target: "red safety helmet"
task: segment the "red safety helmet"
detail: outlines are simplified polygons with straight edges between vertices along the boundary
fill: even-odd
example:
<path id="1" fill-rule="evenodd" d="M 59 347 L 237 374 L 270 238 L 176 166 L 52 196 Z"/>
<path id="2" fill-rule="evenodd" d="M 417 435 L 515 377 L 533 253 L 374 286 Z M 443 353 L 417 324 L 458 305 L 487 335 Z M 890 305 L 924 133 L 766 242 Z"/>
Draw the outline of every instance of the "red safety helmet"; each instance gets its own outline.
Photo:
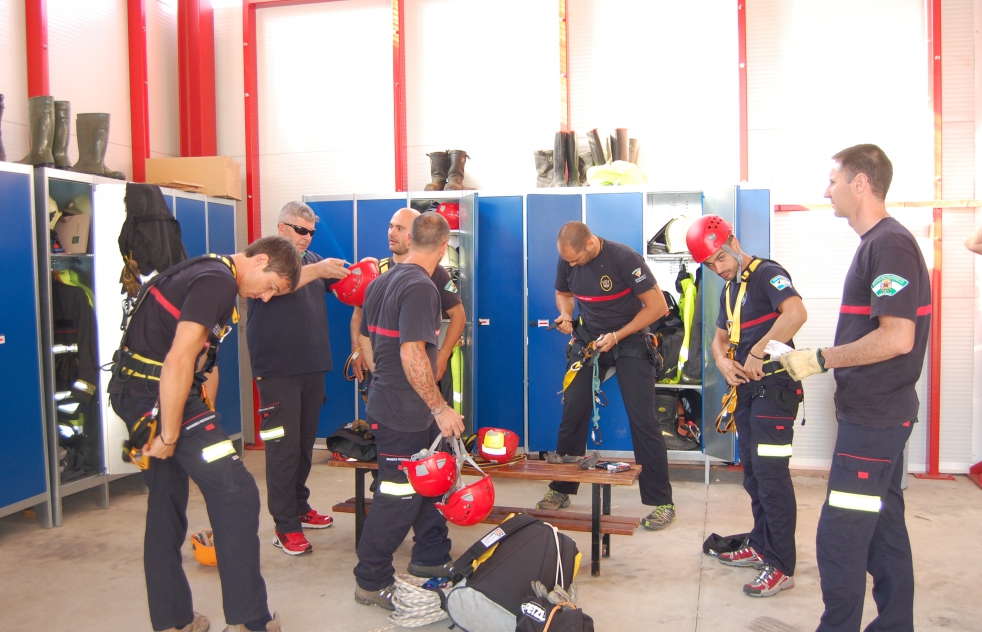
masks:
<path id="1" fill-rule="evenodd" d="M 689 228 L 686 237 L 687 246 L 695 262 L 701 264 L 711 257 L 725 242 L 733 232 L 733 228 L 731 224 L 718 215 L 706 215 L 698 218 Z"/>
<path id="2" fill-rule="evenodd" d="M 420 494 L 427 497 L 435 497 L 444 495 L 449 491 L 456 481 L 458 476 L 458 466 L 456 458 L 445 451 L 436 451 L 436 448 L 443 436 L 438 436 L 429 450 L 423 450 L 411 459 L 403 462 L 400 466 L 406 473 L 409 481 L 415 491 Z"/>
<path id="3" fill-rule="evenodd" d="M 448 521 L 460 526 L 470 526 L 481 523 L 490 513 L 494 505 L 495 496 L 494 489 L 490 476 L 485 474 L 482 478 L 473 484 L 462 487 L 451 494 L 444 503 L 438 502 L 434 505 Z"/>
<path id="4" fill-rule="evenodd" d="M 514 455 L 518 448 L 519 438 L 514 432 L 506 429 L 488 427 L 479 429 L 477 441 L 479 455 L 488 462 L 495 464 L 508 462 Z"/>
<path id="5" fill-rule="evenodd" d="M 436 212 L 447 220 L 450 230 L 459 230 L 459 203 L 453 202 L 455 203 L 440 203 L 436 210 Z"/>
<path id="6" fill-rule="evenodd" d="M 380 276 L 378 262 L 368 259 L 352 265 L 348 268 L 350 274 L 337 282 L 332 287 L 332 293 L 343 303 L 357 307 L 363 306 L 366 289 L 371 282 Z"/>

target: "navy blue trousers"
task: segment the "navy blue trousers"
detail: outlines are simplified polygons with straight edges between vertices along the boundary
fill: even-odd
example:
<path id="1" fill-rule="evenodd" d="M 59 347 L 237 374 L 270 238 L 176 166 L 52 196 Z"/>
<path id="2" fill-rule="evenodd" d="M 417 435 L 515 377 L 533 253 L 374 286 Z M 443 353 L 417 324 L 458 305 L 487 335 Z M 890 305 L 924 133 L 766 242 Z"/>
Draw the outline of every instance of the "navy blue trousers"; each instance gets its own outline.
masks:
<path id="1" fill-rule="evenodd" d="M 901 485 L 904 476 L 903 451 L 916 419 L 900 425 L 888 427 L 871 427 L 840 421 L 829 478 L 827 501 L 823 507 L 817 531 L 817 559 L 825 608 L 818 630 L 822 632 L 856 632 L 860 630 L 868 573 L 873 577 L 873 595 L 879 615 L 866 627 L 867 631 L 905 632 L 914 630 L 913 619 L 914 581 L 911 548 L 904 515 L 905 507 Z"/>

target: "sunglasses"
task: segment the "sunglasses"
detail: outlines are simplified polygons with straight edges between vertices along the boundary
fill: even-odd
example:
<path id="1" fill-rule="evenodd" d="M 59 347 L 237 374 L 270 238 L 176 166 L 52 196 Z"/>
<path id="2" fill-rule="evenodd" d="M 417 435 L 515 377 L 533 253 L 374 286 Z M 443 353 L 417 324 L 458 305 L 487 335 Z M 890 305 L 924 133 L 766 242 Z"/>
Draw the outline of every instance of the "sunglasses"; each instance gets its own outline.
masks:
<path id="1" fill-rule="evenodd" d="M 290 227 L 298 234 L 302 236 L 308 235 L 312 236 L 316 233 L 316 229 L 307 229 L 307 228 L 284 222 L 284 224 Z"/>

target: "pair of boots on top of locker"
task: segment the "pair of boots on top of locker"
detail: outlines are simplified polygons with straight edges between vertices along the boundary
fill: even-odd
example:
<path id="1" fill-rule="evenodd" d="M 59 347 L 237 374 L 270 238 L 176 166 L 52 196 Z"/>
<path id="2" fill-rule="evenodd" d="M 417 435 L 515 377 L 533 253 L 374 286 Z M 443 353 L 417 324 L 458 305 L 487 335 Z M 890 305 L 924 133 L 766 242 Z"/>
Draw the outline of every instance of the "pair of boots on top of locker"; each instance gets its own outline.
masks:
<path id="1" fill-rule="evenodd" d="M 434 152 L 427 154 L 430 159 L 431 182 L 424 186 L 424 191 L 438 191 L 442 190 L 451 191 L 465 190 L 463 183 L 464 178 L 465 162 L 469 156 L 465 150 L 447 150 Z"/>
<path id="2" fill-rule="evenodd" d="M 82 113 L 77 116 L 76 127 L 79 159 L 73 166 L 68 157 L 68 147 L 70 139 L 70 101 L 55 101 L 52 96 L 39 96 L 28 99 L 30 149 L 27 156 L 18 162 L 35 166 L 45 166 L 125 180 L 125 174 L 109 169 L 104 162 L 108 146 L 110 115 L 106 113 Z"/>

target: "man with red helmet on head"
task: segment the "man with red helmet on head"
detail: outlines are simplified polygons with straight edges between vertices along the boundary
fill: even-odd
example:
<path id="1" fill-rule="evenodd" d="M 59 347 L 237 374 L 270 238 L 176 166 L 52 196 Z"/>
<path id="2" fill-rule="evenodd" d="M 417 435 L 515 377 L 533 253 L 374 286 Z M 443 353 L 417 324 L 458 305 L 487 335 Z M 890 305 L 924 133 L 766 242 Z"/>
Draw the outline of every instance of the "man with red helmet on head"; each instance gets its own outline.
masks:
<path id="1" fill-rule="evenodd" d="M 687 231 L 687 245 L 695 261 L 704 265 L 726 281 L 720 300 L 720 308 L 712 349 L 716 365 L 737 398 L 733 416 L 739 438 L 738 446 L 744 473 L 744 486 L 750 496 L 754 524 L 747 546 L 735 552 L 720 554 L 719 561 L 725 565 L 758 568 L 757 578 L 744 586 L 745 595 L 767 597 L 794 586 L 793 576 L 796 562 L 795 534 L 797 506 L 789 469 L 794 425 L 802 393 L 800 383 L 793 381 L 777 362 L 765 362 L 765 347 L 772 339 L 793 346 L 792 338 L 808 318 L 806 310 L 785 269 L 775 262 L 755 257 L 743 252 L 730 224 L 717 215 L 707 215 L 697 219 Z"/>

